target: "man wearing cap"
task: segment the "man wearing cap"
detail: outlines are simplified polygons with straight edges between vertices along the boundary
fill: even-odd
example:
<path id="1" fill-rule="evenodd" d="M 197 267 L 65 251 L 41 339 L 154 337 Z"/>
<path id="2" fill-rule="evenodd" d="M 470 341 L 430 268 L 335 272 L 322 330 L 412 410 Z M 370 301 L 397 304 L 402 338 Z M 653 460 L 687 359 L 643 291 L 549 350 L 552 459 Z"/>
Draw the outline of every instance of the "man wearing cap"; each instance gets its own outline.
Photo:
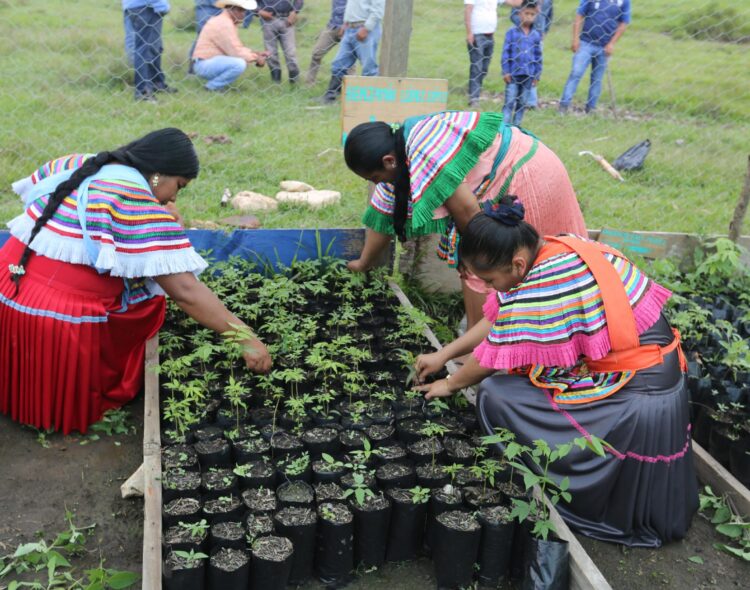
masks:
<path id="1" fill-rule="evenodd" d="M 261 19 L 261 23 L 265 48 L 268 55 L 267 61 L 272 81 L 279 83 L 281 79 L 281 68 L 278 51 L 279 44 L 281 45 L 285 58 L 289 75 L 289 82 L 293 84 L 297 82 L 299 75 L 299 69 L 296 51 L 295 25 L 298 13 L 303 7 L 303 0 L 258 0 L 259 7 L 258 14 Z"/>
<path id="2" fill-rule="evenodd" d="M 344 16 L 344 33 L 336 56 L 332 64 L 332 74 L 329 86 L 322 100 L 329 104 L 335 102 L 340 91 L 343 77 L 352 66 L 359 60 L 362 66 L 362 76 L 377 76 L 379 72 L 377 61 L 377 51 L 381 33 L 381 23 L 383 18 L 385 6 L 385 0 L 347 0 Z"/>
<path id="3" fill-rule="evenodd" d="M 236 29 L 244 19 L 247 13 L 257 7 L 255 0 L 217 0 L 216 6 L 223 9 L 221 13 L 209 19 L 201 31 L 193 53 L 193 69 L 196 75 L 207 80 L 205 88 L 210 91 L 222 91 L 239 77 L 250 62 L 259 67 L 264 66 L 267 52 L 255 52 L 243 45 Z"/>

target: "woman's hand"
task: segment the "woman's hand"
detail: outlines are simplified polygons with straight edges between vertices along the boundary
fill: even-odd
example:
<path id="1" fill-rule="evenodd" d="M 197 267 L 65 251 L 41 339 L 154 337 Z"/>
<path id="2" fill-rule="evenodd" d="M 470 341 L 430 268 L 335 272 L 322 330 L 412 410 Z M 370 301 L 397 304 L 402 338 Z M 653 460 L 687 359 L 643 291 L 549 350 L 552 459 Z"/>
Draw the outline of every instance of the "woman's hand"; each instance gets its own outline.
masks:
<path id="1" fill-rule="evenodd" d="M 425 399 L 430 400 L 435 398 L 450 397 L 455 393 L 455 390 L 451 387 L 449 379 L 441 379 L 429 384 L 414 387 L 415 390 L 425 393 Z"/>
<path id="2" fill-rule="evenodd" d="M 257 373 L 266 373 L 271 369 L 272 363 L 271 357 L 265 345 L 258 339 L 254 339 L 248 340 L 243 343 L 244 348 L 243 355 L 247 369 Z"/>
<path id="3" fill-rule="evenodd" d="M 352 260 L 347 263 L 347 267 L 350 271 L 355 272 L 365 272 L 369 270 L 369 266 L 360 258 L 358 259 Z"/>
<path id="4" fill-rule="evenodd" d="M 165 209 L 173 216 L 175 220 L 180 226 L 184 228 L 184 219 L 173 202 L 168 202 L 165 206 L 164 204 Z"/>
<path id="5" fill-rule="evenodd" d="M 417 379 L 421 382 L 429 375 L 439 372 L 445 365 L 448 359 L 445 358 L 443 350 L 441 350 L 436 352 L 427 354 L 420 354 L 415 361 L 415 368 L 417 372 Z"/>

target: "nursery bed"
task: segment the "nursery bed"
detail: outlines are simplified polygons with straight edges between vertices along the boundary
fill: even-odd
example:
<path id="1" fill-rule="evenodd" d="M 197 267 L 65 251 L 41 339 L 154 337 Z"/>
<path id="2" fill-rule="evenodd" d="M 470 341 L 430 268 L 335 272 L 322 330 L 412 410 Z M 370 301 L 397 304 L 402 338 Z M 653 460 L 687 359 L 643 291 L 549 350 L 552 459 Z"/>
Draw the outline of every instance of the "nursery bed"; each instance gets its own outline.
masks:
<path id="1" fill-rule="evenodd" d="M 145 362 L 146 367 L 144 419 L 144 458 L 143 471 L 144 501 L 143 580 L 142 589 L 147 590 L 157 590 L 161 588 L 162 572 L 161 540 L 162 534 L 161 509 L 161 477 L 159 407 L 159 379 L 154 369 L 158 363 L 158 336 L 150 340 L 147 346 Z M 560 537 L 569 542 L 570 560 L 570 589 L 575 590 L 605 590 L 612 588 L 554 508 L 550 505 L 551 516 Z M 384 588 L 416 588 L 415 583 L 427 588 L 435 584 L 426 577 L 431 568 L 420 560 L 412 563 L 401 565 L 388 564 L 379 576 Z M 390 282 L 390 286 L 403 306 L 409 307 L 413 306 L 397 284 Z M 424 335 L 435 348 L 443 347 L 428 327 Z M 360 580 L 362 587 L 371 587 L 368 583 L 369 577 L 365 577 Z M 449 363 L 447 368 L 452 374 L 457 368 L 455 363 Z M 474 392 L 467 392 L 468 401 L 474 402 Z M 324 587 L 309 582 L 304 588 Z M 394 585 L 394 579 L 400 580 Z M 410 573 L 404 577 L 406 570 Z"/>

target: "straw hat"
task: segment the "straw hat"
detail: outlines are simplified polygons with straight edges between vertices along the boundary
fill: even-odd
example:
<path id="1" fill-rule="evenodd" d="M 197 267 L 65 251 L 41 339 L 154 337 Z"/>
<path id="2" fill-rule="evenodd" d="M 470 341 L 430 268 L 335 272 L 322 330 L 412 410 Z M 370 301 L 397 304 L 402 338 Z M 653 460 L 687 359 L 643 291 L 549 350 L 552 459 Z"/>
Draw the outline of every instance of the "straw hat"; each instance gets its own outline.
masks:
<path id="1" fill-rule="evenodd" d="M 254 0 L 219 0 L 214 3 L 217 8 L 226 8 L 232 6 L 240 7 L 248 11 L 256 10 L 257 6 L 257 2 Z"/>

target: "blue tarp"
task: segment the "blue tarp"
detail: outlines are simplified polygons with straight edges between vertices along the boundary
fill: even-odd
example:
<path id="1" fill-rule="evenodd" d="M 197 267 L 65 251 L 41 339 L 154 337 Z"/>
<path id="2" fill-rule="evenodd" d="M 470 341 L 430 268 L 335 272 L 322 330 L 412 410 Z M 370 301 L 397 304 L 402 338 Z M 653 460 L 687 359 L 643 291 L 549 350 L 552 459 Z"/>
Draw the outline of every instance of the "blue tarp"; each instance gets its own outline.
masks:
<path id="1" fill-rule="evenodd" d="M 362 248 L 364 237 L 364 229 L 259 229 L 257 230 L 236 230 L 229 232 L 217 230 L 187 230 L 188 237 L 195 248 L 213 261 L 225 260 L 233 256 L 237 256 L 265 263 L 289 265 L 294 259 L 303 260 L 317 257 L 319 250 L 324 254 L 349 260 L 357 257 Z M 0 247 L 9 237 L 9 231 L 1 231 L 0 236 Z"/>

